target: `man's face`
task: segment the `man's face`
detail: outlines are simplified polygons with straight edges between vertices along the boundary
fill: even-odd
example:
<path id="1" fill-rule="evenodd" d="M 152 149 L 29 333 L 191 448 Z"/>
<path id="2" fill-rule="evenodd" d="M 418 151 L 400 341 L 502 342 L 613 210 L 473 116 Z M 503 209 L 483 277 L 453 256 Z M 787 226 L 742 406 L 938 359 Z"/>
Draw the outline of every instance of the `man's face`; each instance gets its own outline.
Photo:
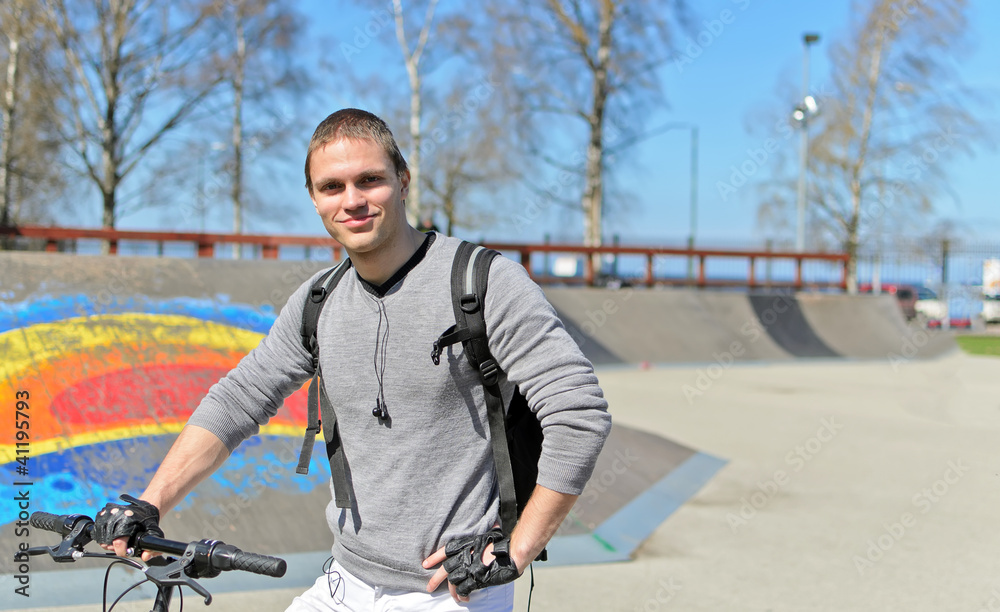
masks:
<path id="1" fill-rule="evenodd" d="M 331 142 L 313 152 L 310 164 L 310 172 L 313 188 L 310 194 L 315 207 L 330 235 L 344 246 L 349 253 L 371 253 L 390 243 L 394 237 L 401 235 L 407 224 L 403 200 L 408 194 L 409 173 L 398 177 L 389 156 L 375 142 L 367 140 L 340 139 Z"/>

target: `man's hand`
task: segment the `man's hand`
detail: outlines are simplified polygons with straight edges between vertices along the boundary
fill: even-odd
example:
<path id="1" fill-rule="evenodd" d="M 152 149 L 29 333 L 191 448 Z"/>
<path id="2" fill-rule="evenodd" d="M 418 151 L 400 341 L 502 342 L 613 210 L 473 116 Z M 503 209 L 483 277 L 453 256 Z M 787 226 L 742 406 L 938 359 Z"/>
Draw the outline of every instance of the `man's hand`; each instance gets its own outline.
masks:
<path id="1" fill-rule="evenodd" d="M 430 569 L 444 562 L 447 558 L 445 547 L 441 547 L 440 549 L 424 560 L 422 564 L 425 569 Z M 427 588 L 428 593 L 434 592 L 448 577 L 448 572 L 443 567 L 439 567 L 428 583 Z M 457 602 L 468 602 L 469 598 L 458 595 L 455 585 L 449 582 L 448 584 L 449 590 L 453 598 Z M 483 558 L 484 563 L 491 562 L 493 558 L 491 551 L 493 546 L 489 546 L 489 551 L 484 551 Z"/>
<path id="2" fill-rule="evenodd" d="M 512 581 L 535 559 L 556 532 L 579 496 L 556 492 L 541 485 L 537 485 L 510 539 L 501 542 L 509 547 L 505 550 L 516 574 L 506 582 Z M 451 573 L 449 570 L 450 564 L 446 562 L 451 556 L 447 545 L 424 560 L 423 567 L 428 570 L 442 563 L 428 583 L 427 592 L 434 592 Z M 482 547 L 481 560 L 482 566 L 488 569 L 494 562 L 494 544 L 490 542 Z M 455 584 L 449 583 L 449 588 L 454 599 L 459 602 L 467 602 L 469 597 L 460 595 Z"/>
<path id="3" fill-rule="evenodd" d="M 435 591 L 446 577 L 449 582 L 449 589 L 456 602 L 467 602 L 472 591 L 477 589 L 509 583 L 516 579 L 521 573 L 515 561 L 510 555 L 510 542 L 499 529 L 493 529 L 485 534 L 453 540 L 424 561 L 423 566 L 428 569 L 443 562 L 428 584 L 428 592 Z"/>
<path id="4" fill-rule="evenodd" d="M 151 503 L 136 499 L 128 495 L 122 495 L 121 499 L 129 503 L 126 505 L 109 503 L 97 515 L 94 526 L 94 538 L 104 549 L 113 551 L 120 556 L 127 556 L 129 547 L 134 547 L 138 536 L 146 532 L 159 537 L 164 535 L 158 524 L 159 510 Z M 154 554 L 145 551 L 142 555 L 143 561 L 148 561 Z"/>

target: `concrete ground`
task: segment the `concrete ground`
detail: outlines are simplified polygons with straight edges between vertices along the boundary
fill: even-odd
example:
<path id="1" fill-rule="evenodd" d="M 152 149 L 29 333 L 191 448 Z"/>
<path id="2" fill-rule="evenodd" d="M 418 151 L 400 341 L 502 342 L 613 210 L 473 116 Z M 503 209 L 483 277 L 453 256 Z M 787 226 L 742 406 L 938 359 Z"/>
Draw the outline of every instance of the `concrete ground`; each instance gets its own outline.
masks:
<path id="1" fill-rule="evenodd" d="M 730 461 L 700 493 L 662 524 L 637 552 L 634 562 L 536 569 L 532 610 L 705 610 L 778 611 L 991 610 L 1000 606 L 1000 535 L 993 518 L 1000 508 L 1000 360 L 955 353 L 930 361 L 838 361 L 669 367 L 646 370 L 609 369 L 598 373 L 619 423 L 655 433 Z M 294 592 L 260 591 L 218 595 L 211 611 L 283 610 Z M 528 580 L 519 581 L 516 610 L 524 610 Z M 63 612 L 101 609 L 88 606 L 57 608 Z M 202 605 L 187 597 L 187 605 Z"/>

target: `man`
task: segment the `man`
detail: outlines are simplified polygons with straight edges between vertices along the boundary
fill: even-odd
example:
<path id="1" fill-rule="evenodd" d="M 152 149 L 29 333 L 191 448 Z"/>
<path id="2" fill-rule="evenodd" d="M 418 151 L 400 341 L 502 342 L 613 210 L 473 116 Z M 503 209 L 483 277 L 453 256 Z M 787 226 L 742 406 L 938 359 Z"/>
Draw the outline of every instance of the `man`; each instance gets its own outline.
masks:
<path id="1" fill-rule="evenodd" d="M 327 507 L 327 518 L 335 535 L 332 566 L 288 610 L 424 609 L 429 610 L 511 610 L 513 597 L 512 582 L 545 547 L 583 489 L 610 428 L 610 416 L 592 368 L 521 265 L 499 257 L 491 266 L 485 308 L 490 350 L 507 376 L 501 383 L 507 400 L 516 384 L 541 422 L 545 436 L 536 487 L 508 543 L 513 572 L 499 573 L 466 597 L 459 595 L 443 565 L 447 543 L 488 532 L 498 521 L 498 497 L 482 386 L 457 344 L 435 365 L 427 355 L 436 337 L 455 322 L 450 291 L 451 265 L 460 241 L 412 228 L 404 215 L 410 175 L 391 133 L 382 120 L 364 111 L 346 108 L 323 120 L 312 137 L 305 163 L 306 188 L 329 234 L 344 246 L 354 267 L 327 299 L 317 331 L 324 388 L 334 406 L 353 493 L 351 508 Z M 97 517 L 99 542 L 123 555 L 129 534 L 156 528 L 156 516 L 175 506 L 281 407 L 283 399 L 313 375 L 312 359 L 300 337 L 303 304 L 316 276 L 301 286 L 289 299 L 267 337 L 210 391 L 189 421 L 136 505 L 109 504 Z M 475 553 L 490 567 L 495 566 L 490 545 Z"/>

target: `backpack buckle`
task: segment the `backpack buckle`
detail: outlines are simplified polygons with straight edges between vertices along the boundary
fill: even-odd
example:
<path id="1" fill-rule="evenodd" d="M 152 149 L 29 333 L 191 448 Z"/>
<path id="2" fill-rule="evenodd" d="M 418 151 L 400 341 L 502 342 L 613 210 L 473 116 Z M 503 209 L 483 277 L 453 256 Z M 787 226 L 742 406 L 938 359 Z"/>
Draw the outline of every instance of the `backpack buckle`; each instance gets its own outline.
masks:
<path id="1" fill-rule="evenodd" d="M 481 379 L 485 385 L 490 386 L 497 384 L 499 376 L 500 369 L 495 359 L 491 358 L 481 363 L 479 367 Z"/>
<path id="2" fill-rule="evenodd" d="M 321 285 L 317 287 L 312 287 L 310 293 L 310 299 L 315 303 L 319 303 L 324 301 L 327 293 L 327 289 Z"/>
<path id="3" fill-rule="evenodd" d="M 480 308 L 480 303 L 477 294 L 463 294 L 459 300 L 459 305 L 462 311 L 468 314 L 476 313 Z"/>

